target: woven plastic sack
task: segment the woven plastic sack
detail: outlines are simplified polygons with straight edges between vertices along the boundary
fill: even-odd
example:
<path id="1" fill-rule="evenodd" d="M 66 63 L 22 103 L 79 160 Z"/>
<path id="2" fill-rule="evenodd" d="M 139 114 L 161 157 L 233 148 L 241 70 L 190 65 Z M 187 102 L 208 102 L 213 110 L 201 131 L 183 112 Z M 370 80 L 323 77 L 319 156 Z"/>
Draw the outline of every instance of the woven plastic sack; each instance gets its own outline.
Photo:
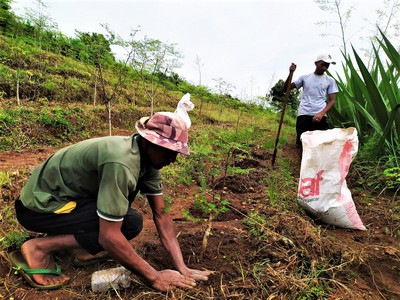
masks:
<path id="1" fill-rule="evenodd" d="M 352 128 L 342 129 L 337 128 L 323 131 L 317 130 L 304 132 L 301 136 L 303 150 L 298 191 L 298 200 L 301 206 L 315 217 L 325 223 L 336 226 L 346 228 L 362 230 L 366 230 L 358 214 L 352 198 L 351 193 L 347 186 L 346 179 L 350 165 L 358 150 L 358 140 L 356 128 Z"/>
<path id="2" fill-rule="evenodd" d="M 189 93 L 186 93 L 181 99 L 178 103 L 175 113 L 179 115 L 185 122 L 187 124 L 187 128 L 190 128 L 191 126 L 191 121 L 188 112 L 194 109 L 194 104 L 191 102 Z"/>

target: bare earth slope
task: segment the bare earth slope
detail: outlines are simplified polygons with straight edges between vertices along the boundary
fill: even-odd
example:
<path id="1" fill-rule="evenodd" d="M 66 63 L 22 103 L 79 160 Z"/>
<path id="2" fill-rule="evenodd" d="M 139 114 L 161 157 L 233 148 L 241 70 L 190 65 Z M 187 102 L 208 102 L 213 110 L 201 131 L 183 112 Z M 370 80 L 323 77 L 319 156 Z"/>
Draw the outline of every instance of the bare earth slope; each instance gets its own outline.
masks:
<path id="1" fill-rule="evenodd" d="M 63 270 L 73 280 L 64 288 L 53 291 L 39 291 L 30 287 L 9 266 L 6 253 L 1 257 L 0 270 L 0 298 L 10 299 L 122 299 L 286 299 L 295 290 L 300 294 L 305 291 L 304 299 L 328 299 L 318 295 L 318 287 L 328 283 L 331 288 L 330 299 L 400 299 L 400 258 L 399 237 L 400 221 L 392 209 L 394 198 L 381 196 L 371 201 L 364 201 L 364 195 L 353 193 L 358 212 L 366 227 L 366 231 L 347 230 L 321 224 L 304 214 L 300 215 L 290 208 L 284 213 L 268 201 L 268 191 L 264 188 L 262 179 L 269 175 L 271 154 L 255 148 L 252 154 L 238 162 L 242 167 L 247 164 L 252 171 L 246 175 L 236 175 L 225 179 L 216 189 L 223 190 L 224 197 L 231 203 L 229 212 L 218 216 L 213 222 L 204 253 L 202 249 L 203 237 L 209 222 L 203 221 L 194 223 L 183 218 L 182 211 L 190 210 L 192 215 L 199 218 L 209 218 L 200 211 L 193 210 L 192 205 L 197 190 L 195 186 L 187 187 L 183 185 L 168 187 L 165 193 L 175 201 L 170 212 L 174 220 L 184 256 L 190 266 L 215 271 L 208 282 L 198 284 L 195 290 L 187 292 L 173 291 L 167 294 L 157 293 L 143 284 L 140 279 L 133 282 L 130 288 L 117 292 L 111 291 L 98 295 L 90 291 L 90 274 L 97 270 L 116 267 L 115 261 L 82 268 L 74 267 L 70 253 L 58 253 L 57 258 Z M 144 200 L 140 199 L 133 204 L 143 213 L 145 221 L 144 230 L 132 244 L 142 256 L 158 269 L 169 268 L 173 265 L 158 241 L 152 221 L 150 209 Z M 33 151 L 0 153 L 0 170 L 14 171 L 33 168 L 54 152 L 56 148 L 44 148 Z M 267 238 L 252 237 L 243 220 L 254 211 L 261 211 L 268 221 L 260 230 Z M 291 161 L 294 179 L 298 177 L 300 163 L 298 149 L 286 145 L 281 155 Z M 12 198 L 16 196 L 7 194 L 7 190 L 2 189 L 3 201 Z M 309 279 L 299 276 L 302 270 L 314 275 Z M 293 208 L 297 205 L 293 198 Z"/>

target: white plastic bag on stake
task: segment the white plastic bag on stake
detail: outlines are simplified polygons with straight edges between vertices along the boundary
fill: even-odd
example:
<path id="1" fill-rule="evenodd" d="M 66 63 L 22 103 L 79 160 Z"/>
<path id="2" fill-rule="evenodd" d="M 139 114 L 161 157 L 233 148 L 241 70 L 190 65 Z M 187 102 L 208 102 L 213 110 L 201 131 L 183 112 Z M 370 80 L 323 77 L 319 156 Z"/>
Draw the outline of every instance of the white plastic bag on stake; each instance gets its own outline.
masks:
<path id="1" fill-rule="evenodd" d="M 337 128 L 324 131 L 307 131 L 301 135 L 303 150 L 298 191 L 298 200 L 301 206 L 324 223 L 345 228 L 366 230 L 358 214 L 352 198 L 351 193 L 346 184 L 346 178 L 351 163 L 358 150 L 358 140 L 356 128 L 352 128 L 342 129 Z"/>
<path id="2" fill-rule="evenodd" d="M 189 93 L 186 93 L 180 100 L 178 103 L 177 108 L 175 111 L 175 113 L 179 115 L 185 122 L 187 124 L 187 128 L 190 128 L 191 124 L 191 121 L 189 116 L 187 112 L 193 110 L 194 108 L 194 104 L 191 102 Z"/>

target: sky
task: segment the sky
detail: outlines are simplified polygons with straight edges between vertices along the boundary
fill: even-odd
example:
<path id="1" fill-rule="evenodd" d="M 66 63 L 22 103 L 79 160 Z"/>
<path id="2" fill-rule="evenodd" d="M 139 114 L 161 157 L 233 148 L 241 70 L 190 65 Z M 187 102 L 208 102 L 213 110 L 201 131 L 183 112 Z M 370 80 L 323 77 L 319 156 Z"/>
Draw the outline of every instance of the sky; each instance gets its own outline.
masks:
<path id="1" fill-rule="evenodd" d="M 140 39 L 146 36 L 175 46 L 184 56 L 181 60 L 182 67 L 174 71 L 184 79 L 194 84 L 200 84 L 199 66 L 195 61 L 200 58 L 201 84 L 213 90 L 216 86 L 216 80 L 221 79 L 232 86 L 231 94 L 243 100 L 251 100 L 258 96 L 264 96 L 278 80 L 287 78 L 290 64 L 295 62 L 298 68 L 294 74 L 294 79 L 304 74 L 313 72 L 315 58 L 322 53 L 330 53 L 337 62 L 336 66 L 331 65 L 330 71 L 340 73 L 342 60 L 340 33 L 340 27 L 336 24 L 321 26 L 316 23 L 323 21 L 338 21 L 337 16 L 321 10 L 313 0 L 101 0 L 42 0 L 47 7 L 43 12 L 55 22 L 62 33 L 70 37 L 75 37 L 75 31 L 106 33 L 101 24 L 106 24 L 122 38 L 128 40 L 131 31 L 140 27 L 140 32 L 135 36 Z M 357 48 L 368 47 L 367 37 L 372 27 L 369 23 L 377 19 L 375 10 L 382 7 L 382 0 L 341 0 L 343 12 L 352 7 L 352 15 L 347 28 L 351 43 Z M 14 0 L 12 7 L 18 16 L 23 15 L 28 7 L 38 9 L 33 0 Z"/>

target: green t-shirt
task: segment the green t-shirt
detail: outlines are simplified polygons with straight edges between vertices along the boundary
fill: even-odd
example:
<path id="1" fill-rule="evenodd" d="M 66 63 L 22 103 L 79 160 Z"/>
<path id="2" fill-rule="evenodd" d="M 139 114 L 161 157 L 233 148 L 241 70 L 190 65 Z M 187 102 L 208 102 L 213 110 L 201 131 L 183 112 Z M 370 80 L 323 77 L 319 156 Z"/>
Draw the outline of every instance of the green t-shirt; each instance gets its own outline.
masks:
<path id="1" fill-rule="evenodd" d="M 134 136 L 125 137 L 115 136 L 97 138 L 86 140 L 60 150 L 50 157 L 33 172 L 21 192 L 20 198 L 26 208 L 39 212 L 47 213 L 57 211 L 71 201 L 79 202 L 80 199 L 97 199 L 97 213 L 104 219 L 117 221 L 122 220 L 129 207 L 128 195 L 138 189 L 143 194 L 149 194 L 153 195 L 162 194 L 160 171 L 153 168 L 145 168 L 141 163 L 139 147 Z"/>

